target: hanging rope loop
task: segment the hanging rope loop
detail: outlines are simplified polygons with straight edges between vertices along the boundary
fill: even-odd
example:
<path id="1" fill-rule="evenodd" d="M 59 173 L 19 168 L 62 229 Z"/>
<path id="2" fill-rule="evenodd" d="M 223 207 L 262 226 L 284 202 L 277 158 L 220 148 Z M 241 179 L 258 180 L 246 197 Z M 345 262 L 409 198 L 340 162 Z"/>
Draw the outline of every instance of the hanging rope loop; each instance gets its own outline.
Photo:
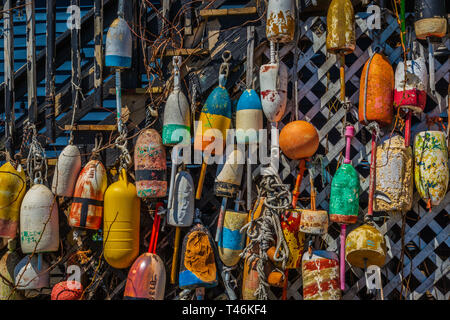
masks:
<path id="1" fill-rule="evenodd" d="M 126 138 L 127 136 L 127 131 L 125 127 L 117 138 L 115 142 L 115 145 L 120 151 L 119 159 L 120 163 L 119 171 L 121 171 L 121 169 L 125 169 L 125 171 L 127 170 L 130 165 L 132 160 L 128 150 L 127 147 L 127 142 L 128 142 Z"/>
<path id="2" fill-rule="evenodd" d="M 29 122 L 29 129 L 32 133 L 32 139 L 29 150 L 27 158 L 27 169 L 28 175 L 32 181 L 31 184 L 42 184 L 47 181 L 47 171 L 48 173 L 47 159 L 45 151 L 42 147 L 37 138 L 37 131 L 35 125 Z"/>

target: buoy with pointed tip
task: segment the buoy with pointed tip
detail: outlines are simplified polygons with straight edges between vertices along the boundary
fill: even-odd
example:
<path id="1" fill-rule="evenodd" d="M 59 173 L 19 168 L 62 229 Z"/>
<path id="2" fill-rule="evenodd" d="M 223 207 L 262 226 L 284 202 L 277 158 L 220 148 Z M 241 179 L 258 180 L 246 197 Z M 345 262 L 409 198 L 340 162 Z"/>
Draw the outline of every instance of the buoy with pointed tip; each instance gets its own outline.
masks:
<path id="1" fill-rule="evenodd" d="M 104 196 L 107 186 L 107 181 L 106 170 L 101 162 L 97 160 L 90 160 L 82 170 L 76 184 L 71 208 L 68 219 L 69 225 L 72 227 L 78 227 L 96 230 L 100 228 L 103 216 L 103 204 Z"/>
<path id="2" fill-rule="evenodd" d="M 77 146 L 73 145 L 67 145 L 63 150 L 59 156 L 55 168 L 55 172 L 53 176 L 52 185 L 52 192 L 59 196 L 72 197 L 77 179 L 79 173 L 81 168 L 81 157 L 80 152 Z"/>
<path id="3" fill-rule="evenodd" d="M 15 238 L 18 230 L 21 204 L 26 192 L 26 178 L 25 173 L 21 165 L 18 165 L 17 169 L 9 162 L 7 162 L 0 167 L 0 238 Z"/>

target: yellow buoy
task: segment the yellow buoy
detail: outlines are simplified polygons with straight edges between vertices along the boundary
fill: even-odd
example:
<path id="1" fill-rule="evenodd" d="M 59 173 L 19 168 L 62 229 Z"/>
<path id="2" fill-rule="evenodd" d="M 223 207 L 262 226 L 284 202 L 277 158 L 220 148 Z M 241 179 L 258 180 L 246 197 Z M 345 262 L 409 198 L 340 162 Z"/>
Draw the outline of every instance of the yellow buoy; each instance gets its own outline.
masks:
<path id="1" fill-rule="evenodd" d="M 381 267 L 384 265 L 386 256 L 386 244 L 383 236 L 372 224 L 364 224 L 349 233 L 346 239 L 346 260 L 350 265 L 361 268 L 365 268 L 371 265 L 375 265 Z"/>
<path id="2" fill-rule="evenodd" d="M 139 252 L 139 235 L 140 213 L 140 201 L 137 195 L 136 188 L 133 184 L 128 182 L 125 169 L 122 168 L 118 181 L 110 185 L 106 191 L 104 197 L 104 234 L 103 238 L 104 244 L 104 257 L 108 264 L 115 268 L 126 268 L 130 266 L 137 256 Z"/>
<path id="3" fill-rule="evenodd" d="M 0 167 L 0 237 L 9 238 L 14 238 L 16 235 L 19 222 L 19 217 L 20 207 L 26 191 L 26 179 L 24 171 L 20 164 L 16 170 L 10 162 L 6 162 L 3 166 Z"/>

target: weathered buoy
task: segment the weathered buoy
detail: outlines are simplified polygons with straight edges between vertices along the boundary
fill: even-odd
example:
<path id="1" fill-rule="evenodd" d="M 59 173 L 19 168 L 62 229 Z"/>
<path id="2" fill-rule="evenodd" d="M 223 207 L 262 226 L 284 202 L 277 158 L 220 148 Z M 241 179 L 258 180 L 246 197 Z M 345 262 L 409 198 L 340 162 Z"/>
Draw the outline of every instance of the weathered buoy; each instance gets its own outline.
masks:
<path id="1" fill-rule="evenodd" d="M 419 57 L 415 59 L 406 61 L 406 73 L 405 70 L 405 64 L 402 60 L 398 63 L 395 73 L 394 106 L 397 107 L 406 108 L 419 113 L 423 112 L 426 105 L 428 81 L 428 75 L 424 57 Z"/>
<path id="2" fill-rule="evenodd" d="M 57 163 L 55 167 L 55 172 L 53 176 L 52 185 L 52 191 L 55 195 L 69 197 L 73 196 L 74 189 L 76 181 L 81 168 L 81 157 L 80 152 L 77 146 L 73 145 L 67 145 L 63 150 L 59 156 Z"/>
<path id="3" fill-rule="evenodd" d="M 217 271 L 211 237 L 207 229 L 202 224 L 196 224 L 185 237 L 183 242 L 179 278 L 179 289 L 192 289 L 200 287 L 209 288 L 217 286 L 218 282 L 217 275 Z"/>
<path id="4" fill-rule="evenodd" d="M 14 238 L 17 233 L 19 222 L 20 210 L 21 204 L 26 192 L 26 178 L 25 173 L 21 165 L 20 165 L 15 169 L 10 162 L 7 162 L 0 167 L 0 238 Z"/>
<path id="5" fill-rule="evenodd" d="M 284 237 L 288 245 L 289 249 L 289 256 L 288 260 L 286 264 L 286 269 L 296 269 L 300 267 L 301 263 L 301 258 L 303 253 L 303 249 L 305 240 L 305 234 L 300 231 L 301 210 L 297 209 L 292 209 L 286 211 L 281 217 L 280 221 L 283 232 Z"/>
<path id="6" fill-rule="evenodd" d="M 329 213 L 330 221 L 343 224 L 354 224 L 357 220 L 359 208 L 359 192 L 360 186 L 359 175 L 351 164 L 350 155 L 350 140 L 354 135 L 354 126 L 347 126 L 346 130 L 347 146 L 345 162 L 340 165 L 333 178 L 331 185 L 330 198 Z"/>
<path id="7" fill-rule="evenodd" d="M 417 134 L 414 141 L 414 155 L 415 163 L 414 172 L 415 184 L 421 198 L 426 202 L 429 209 L 433 206 L 439 205 L 446 195 L 449 179 L 448 152 L 444 133 L 440 131 L 424 131 Z"/>
<path id="8" fill-rule="evenodd" d="M 224 220 L 222 232 L 218 242 L 218 250 L 221 261 L 227 266 L 230 267 L 235 266 L 239 262 L 240 258 L 239 254 L 241 253 L 245 245 L 245 233 L 240 233 L 240 229 L 247 223 L 248 216 L 248 212 L 244 212 L 227 210 L 224 216 Z"/>
<path id="9" fill-rule="evenodd" d="M 417 39 L 425 40 L 428 37 L 436 37 L 441 38 L 445 36 L 447 32 L 447 15 L 445 1 L 439 0 L 415 0 L 415 19 L 414 26 Z"/>
<path id="10" fill-rule="evenodd" d="M 376 164 L 376 184 L 374 208 L 375 211 L 401 212 L 405 212 L 411 209 L 413 200 L 413 160 L 411 147 L 405 147 L 405 141 L 402 136 L 397 135 L 383 142 L 383 144 L 377 147 Z"/>
<path id="11" fill-rule="evenodd" d="M 323 210 L 313 210 L 301 209 L 301 217 L 299 229 L 301 232 L 310 234 L 321 235 L 327 233 L 328 227 L 328 215 L 327 211 Z"/>
<path id="12" fill-rule="evenodd" d="M 283 127 L 280 133 L 279 142 L 281 150 L 288 158 L 297 160 L 299 159 L 311 157 L 317 151 L 319 144 L 319 138 L 317 130 L 313 125 L 306 121 L 298 120 L 289 123 Z"/>
<path id="13" fill-rule="evenodd" d="M 337 255 L 332 252 L 320 250 L 314 250 L 311 254 L 307 253 L 304 254 L 302 260 L 303 295 L 303 300 L 340 300 L 341 296 L 339 285 L 339 261 Z"/>
<path id="14" fill-rule="evenodd" d="M 34 184 L 25 195 L 21 205 L 20 220 L 20 231 L 21 249 L 24 254 L 50 252 L 57 251 L 59 247 L 59 229 L 58 206 L 55 195 L 51 192 L 49 188 L 42 184 Z"/>
<path id="15" fill-rule="evenodd" d="M 103 202 L 104 196 L 107 186 L 107 180 L 106 171 L 102 163 L 97 160 L 90 160 L 82 170 L 76 184 L 71 208 L 68 219 L 69 225 L 73 227 L 79 227 L 96 230 L 100 228 L 102 222 L 103 212 Z"/>
<path id="16" fill-rule="evenodd" d="M 52 289 L 51 296 L 51 300 L 80 300 L 81 297 L 83 292 L 83 287 L 81 283 L 77 281 L 73 280 L 69 280 L 71 281 L 63 281 L 56 284 L 54 286 Z"/>
<path id="17" fill-rule="evenodd" d="M 175 178 L 173 198 L 173 205 L 169 210 L 167 216 L 167 223 L 172 226 L 176 226 L 176 231 L 173 256 L 171 275 L 171 284 L 175 283 L 178 260 L 179 245 L 181 232 L 181 227 L 189 227 L 193 224 L 195 206 L 194 199 L 194 183 L 191 175 L 186 171 L 180 171 Z"/>
<path id="18" fill-rule="evenodd" d="M 241 95 L 237 103 L 236 120 L 236 140 L 238 144 L 249 143 L 256 143 L 258 139 L 259 130 L 263 128 L 263 114 L 261 101 L 257 92 L 253 89 L 246 89 Z"/>
<path id="19" fill-rule="evenodd" d="M 132 64 L 132 51 L 133 47 L 132 42 L 132 37 L 130 29 L 126 21 L 122 17 L 118 17 L 113 21 L 108 30 L 106 38 L 105 51 L 105 67 L 122 68 L 130 68 Z"/>
<path id="20" fill-rule="evenodd" d="M 103 227 L 104 231 L 103 238 L 105 260 L 113 267 L 119 269 L 129 267 L 138 255 L 139 251 L 140 199 L 137 196 L 136 187 L 128 181 L 125 169 L 122 169 L 119 174 L 119 180 L 108 187 L 104 195 L 104 223 Z"/>
<path id="21" fill-rule="evenodd" d="M 224 61 L 221 66 L 219 72 L 219 84 L 209 95 L 202 109 L 194 140 L 194 151 L 207 151 L 208 154 L 205 154 L 197 188 L 196 199 L 199 200 L 201 196 L 207 164 L 205 160 L 211 155 L 219 155 L 223 154 L 225 144 L 227 136 L 227 129 L 230 127 L 232 114 L 231 101 L 228 93 L 225 87 L 229 71 L 229 64 L 228 62 L 231 58 L 231 52 L 227 50 L 221 55 Z"/>
<path id="22" fill-rule="evenodd" d="M 393 115 L 393 101 L 394 79 L 394 74 L 393 69 L 389 61 L 383 53 L 375 53 L 364 65 L 360 81 L 359 110 L 359 121 L 364 124 L 367 124 L 372 121 L 376 121 L 381 125 L 388 126 L 392 123 Z"/>
<path id="23" fill-rule="evenodd" d="M 216 177 L 214 187 L 214 191 L 216 196 L 230 198 L 235 196 L 239 190 L 242 178 L 243 172 L 243 164 L 245 163 L 245 159 L 243 154 L 241 150 L 235 149 L 227 155 L 225 163 L 219 164 L 218 163 Z"/>
<path id="24" fill-rule="evenodd" d="M 371 265 L 375 265 L 381 267 L 384 265 L 386 256 L 386 244 L 383 236 L 372 224 L 364 224 L 349 233 L 346 239 L 346 259 L 349 264 L 355 267 L 365 268 Z"/>
<path id="25" fill-rule="evenodd" d="M 277 122 L 281 120 L 285 113 L 287 101 L 287 95 L 288 73 L 287 67 L 284 64 L 280 63 L 273 58 L 269 63 L 261 66 L 259 75 L 260 83 L 261 104 L 265 115 L 270 122 Z"/>
<path id="26" fill-rule="evenodd" d="M 50 284 L 49 267 L 48 263 L 42 259 L 42 255 L 34 255 L 30 260 L 30 255 L 27 255 L 17 264 L 14 270 L 14 275 L 16 288 L 20 290 L 25 290 L 40 289 L 45 287 L 49 287 Z"/>
<path id="27" fill-rule="evenodd" d="M 8 251 L 4 253 L 0 260 L 0 301 L 9 300 L 22 300 L 23 297 L 20 292 L 21 291 L 15 290 L 13 294 L 13 288 L 15 283 L 14 278 L 14 269 L 16 265 L 21 261 L 20 256 L 15 249 L 16 245 L 16 239 L 8 239 Z"/>
<path id="28" fill-rule="evenodd" d="M 266 35 L 269 41 L 279 42 L 283 43 L 293 41 L 294 37 L 295 29 L 295 4 L 293 0 L 269 0 L 267 8 Z"/>
<path id="29" fill-rule="evenodd" d="M 147 252 L 138 257 L 131 267 L 129 271 L 125 288 L 124 295 L 124 300 L 163 300 L 164 298 L 166 278 L 166 273 L 164 263 L 157 254 Z"/>
<path id="30" fill-rule="evenodd" d="M 356 45 L 355 36 L 355 19 L 353 6 L 350 0 L 333 0 L 329 6 L 327 14 L 327 32 L 326 43 L 327 51 L 336 54 L 348 54 L 354 51 Z"/>
<path id="31" fill-rule="evenodd" d="M 181 142 L 190 143 L 190 134 L 191 112 L 188 101 L 180 86 L 180 72 L 179 67 L 181 64 L 181 57 L 177 56 L 173 58 L 174 74 L 174 88 L 167 99 L 164 110 L 163 124 L 162 137 L 162 141 L 165 146 L 173 146 Z"/>
<path id="32" fill-rule="evenodd" d="M 161 137 L 155 129 L 145 129 L 140 134 L 136 141 L 134 155 L 134 160 L 137 196 L 140 198 L 157 198 L 166 196 L 167 188 L 166 155 L 165 148 L 162 143 Z"/>

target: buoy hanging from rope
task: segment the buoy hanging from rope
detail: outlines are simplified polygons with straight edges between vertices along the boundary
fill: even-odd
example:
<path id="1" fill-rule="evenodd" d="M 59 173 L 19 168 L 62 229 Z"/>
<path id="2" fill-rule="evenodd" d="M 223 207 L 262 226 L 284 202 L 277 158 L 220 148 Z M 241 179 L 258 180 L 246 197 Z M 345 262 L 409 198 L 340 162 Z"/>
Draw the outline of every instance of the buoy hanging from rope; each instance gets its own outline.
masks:
<path id="1" fill-rule="evenodd" d="M 207 160 L 210 155 L 219 155 L 223 154 L 223 150 L 226 142 L 227 134 L 227 130 L 230 127 L 232 114 L 231 101 L 228 93 L 225 87 L 229 72 L 229 61 L 232 57 L 230 51 L 225 50 L 222 55 L 223 62 L 220 67 L 219 72 L 219 84 L 209 95 L 202 109 L 194 141 L 194 151 L 210 152 L 203 155 L 203 161 L 195 198 L 199 200 L 201 197 L 207 164 Z"/>
<path id="2" fill-rule="evenodd" d="M 269 0 L 267 7 L 266 34 L 269 41 L 284 43 L 293 41 L 294 37 L 295 29 L 295 2 L 292 0 Z"/>
<path id="3" fill-rule="evenodd" d="M 194 218 L 194 211 L 195 207 L 194 192 L 195 189 L 192 177 L 187 171 L 180 171 L 177 175 L 174 182 L 174 189 L 172 202 L 173 204 L 169 210 L 167 216 L 167 221 L 168 225 L 175 226 L 176 230 L 174 247 L 172 263 L 170 283 L 175 284 L 177 275 L 178 257 L 181 233 L 181 228 L 186 228 L 192 226 Z"/>
<path id="4" fill-rule="evenodd" d="M 26 178 L 24 170 L 20 164 L 16 168 L 8 161 L 0 167 L 0 238 L 15 238 L 18 230 L 21 204 L 26 192 Z"/>
<path id="5" fill-rule="evenodd" d="M 346 103 L 345 96 L 345 55 L 352 53 L 356 46 L 354 9 L 350 0 L 333 0 L 328 8 L 327 17 L 327 31 L 326 46 L 328 52 L 338 55 L 340 64 L 340 76 L 341 90 L 340 99 L 342 103 Z"/>
<path id="6" fill-rule="evenodd" d="M 132 64 L 132 37 L 130 29 L 127 22 L 124 19 L 124 0 L 119 0 L 118 9 L 118 18 L 115 19 L 108 30 L 106 38 L 105 51 L 105 66 L 117 69 L 116 70 L 116 104 L 118 128 L 119 132 L 121 132 L 123 127 L 121 97 L 121 70 L 130 68 Z"/>
<path id="7" fill-rule="evenodd" d="M 335 174 L 332 181 L 330 195 L 330 203 L 329 210 L 330 220 L 333 222 L 339 223 L 341 227 L 340 240 L 340 288 L 343 292 L 345 289 L 345 245 L 346 229 L 347 225 L 355 223 L 357 220 L 359 209 L 359 195 L 360 185 L 359 176 L 357 172 L 351 164 L 350 152 L 351 146 L 351 140 L 354 135 L 354 126 L 347 126 L 345 131 L 346 143 L 345 161 L 338 169 Z"/>
<path id="8" fill-rule="evenodd" d="M 164 263 L 156 253 L 156 249 L 157 239 L 159 231 L 160 219 L 159 211 L 163 204 L 158 202 L 155 209 L 153 227 L 148 252 L 141 255 L 134 262 L 129 271 L 125 288 L 124 295 L 124 300 L 163 300 L 165 291 L 166 273 Z"/>
<path id="9" fill-rule="evenodd" d="M 104 257 L 107 263 L 115 268 L 121 269 L 129 267 L 138 255 L 139 251 L 140 201 L 137 196 L 136 187 L 128 180 L 125 168 L 120 168 L 118 181 L 110 185 L 107 189 L 104 195 L 104 223 L 103 227 L 104 231 L 103 239 L 104 251 Z"/>
<path id="10" fill-rule="evenodd" d="M 181 57 L 176 55 L 173 59 L 173 68 L 174 86 L 173 90 L 170 94 L 165 105 L 163 122 L 162 139 L 163 146 L 173 146 L 171 160 L 172 164 L 168 200 L 168 209 L 172 208 L 173 189 L 174 181 L 177 169 L 178 160 L 181 147 L 186 146 L 190 146 L 191 140 L 190 130 L 191 126 L 191 112 L 188 101 L 181 88 L 180 83 L 180 73 Z M 193 97 L 193 101 L 195 102 L 195 97 Z"/>
<path id="11" fill-rule="evenodd" d="M 52 185 L 52 191 L 55 195 L 67 197 L 72 197 L 77 179 L 79 173 L 81 168 L 81 157 L 80 152 L 77 146 L 72 144 L 70 144 L 64 148 L 58 158 L 57 163 L 55 167 L 55 172 L 53 176 Z"/>
<path id="12" fill-rule="evenodd" d="M 430 211 L 432 207 L 440 204 L 445 197 L 449 180 L 448 151 L 444 132 L 440 131 L 424 131 L 416 134 L 414 141 L 414 157 L 415 161 L 414 172 L 415 185 L 421 198 L 427 203 L 427 207 Z"/>
<path id="13" fill-rule="evenodd" d="M 296 208 L 297 200 L 300 193 L 300 188 L 305 169 L 306 169 L 306 160 L 314 155 L 318 148 L 319 144 L 319 137 L 316 128 L 311 124 L 305 121 L 299 120 L 291 122 L 284 126 L 280 133 L 279 145 L 283 153 L 289 158 L 295 160 L 300 160 L 299 165 L 299 169 L 293 193 L 292 205 L 294 209 Z"/>

